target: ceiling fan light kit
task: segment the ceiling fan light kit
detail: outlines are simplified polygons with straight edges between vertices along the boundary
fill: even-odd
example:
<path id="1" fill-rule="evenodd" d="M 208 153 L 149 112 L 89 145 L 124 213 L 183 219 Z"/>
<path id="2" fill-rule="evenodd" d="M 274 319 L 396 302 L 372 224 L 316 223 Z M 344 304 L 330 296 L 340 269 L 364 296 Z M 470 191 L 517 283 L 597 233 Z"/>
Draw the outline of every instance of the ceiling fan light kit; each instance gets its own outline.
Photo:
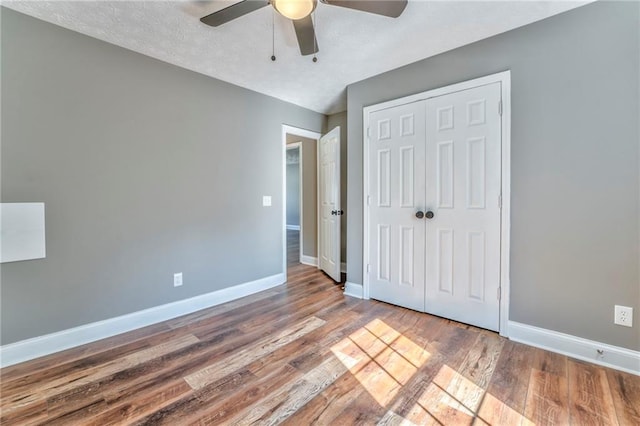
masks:
<path id="1" fill-rule="evenodd" d="M 289 19 L 294 20 L 302 19 L 310 15 L 315 9 L 317 4 L 317 0 L 271 0 L 271 3 L 277 12 L 278 12 L 283 16 Z"/>
<path id="2" fill-rule="evenodd" d="M 216 27 L 271 4 L 278 13 L 292 21 L 302 56 L 315 54 L 319 51 L 315 34 L 314 23 L 311 16 L 317 5 L 317 0 L 244 0 L 201 18 L 201 22 L 210 26 Z M 342 7 L 389 17 L 396 18 L 400 16 L 406 7 L 408 0 L 320 0 L 323 4 Z M 275 61 L 275 55 L 272 55 L 271 61 Z M 314 63 L 318 58 L 314 57 Z"/>

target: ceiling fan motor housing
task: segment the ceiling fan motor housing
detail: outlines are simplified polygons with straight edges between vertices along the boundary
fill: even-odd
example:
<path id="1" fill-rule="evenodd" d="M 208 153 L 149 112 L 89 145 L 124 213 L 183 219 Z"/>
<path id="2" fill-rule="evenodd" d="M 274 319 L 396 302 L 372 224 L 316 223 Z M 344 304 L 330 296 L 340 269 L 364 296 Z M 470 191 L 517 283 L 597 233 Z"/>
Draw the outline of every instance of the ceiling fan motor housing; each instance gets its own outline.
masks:
<path id="1" fill-rule="evenodd" d="M 295 20 L 300 20 L 310 15 L 315 9 L 317 5 L 317 0 L 270 0 L 270 2 L 277 12 L 288 19 Z"/>

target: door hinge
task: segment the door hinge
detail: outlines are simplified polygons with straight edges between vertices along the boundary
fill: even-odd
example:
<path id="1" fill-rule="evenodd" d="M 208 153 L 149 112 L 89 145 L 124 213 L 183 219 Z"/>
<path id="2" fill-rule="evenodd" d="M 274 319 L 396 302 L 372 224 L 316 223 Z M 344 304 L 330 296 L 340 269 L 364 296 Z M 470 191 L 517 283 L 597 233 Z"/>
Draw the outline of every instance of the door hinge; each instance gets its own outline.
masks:
<path id="1" fill-rule="evenodd" d="M 498 198 L 498 205 L 499 209 L 502 209 L 502 194 L 500 194 Z"/>
<path id="2" fill-rule="evenodd" d="M 366 271 L 367 269 L 367 274 L 371 273 L 370 272 L 370 264 L 367 264 L 367 266 Z"/>
<path id="3" fill-rule="evenodd" d="M 497 290 L 497 300 L 501 300 L 501 287 L 498 287 Z"/>
<path id="4" fill-rule="evenodd" d="M 371 198 L 369 194 L 367 197 L 367 206 L 370 206 L 370 198 Z"/>
<path id="5" fill-rule="evenodd" d="M 367 137 L 370 138 L 371 136 L 371 128 L 369 127 L 367 127 Z"/>
<path id="6" fill-rule="evenodd" d="M 499 116 L 502 116 L 503 112 L 503 103 L 501 99 L 498 104 L 498 110 Z"/>

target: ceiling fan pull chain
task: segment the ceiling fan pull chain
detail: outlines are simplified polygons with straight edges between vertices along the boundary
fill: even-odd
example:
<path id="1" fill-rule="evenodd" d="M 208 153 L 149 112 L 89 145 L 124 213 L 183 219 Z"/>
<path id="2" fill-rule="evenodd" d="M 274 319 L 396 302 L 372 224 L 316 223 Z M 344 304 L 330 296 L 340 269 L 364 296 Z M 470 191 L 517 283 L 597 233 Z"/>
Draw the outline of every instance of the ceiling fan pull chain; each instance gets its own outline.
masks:
<path id="1" fill-rule="evenodd" d="M 272 61 L 276 61 L 275 50 L 275 10 L 272 10 L 272 54 L 271 59 Z"/>
<path id="2" fill-rule="evenodd" d="M 314 55 L 312 59 L 312 60 L 315 64 L 318 60 L 316 54 L 318 50 L 317 47 L 317 42 L 316 35 L 318 30 L 317 21 L 317 13 L 315 10 L 312 15 L 312 18 L 314 30 L 313 43 L 314 41 Z"/>

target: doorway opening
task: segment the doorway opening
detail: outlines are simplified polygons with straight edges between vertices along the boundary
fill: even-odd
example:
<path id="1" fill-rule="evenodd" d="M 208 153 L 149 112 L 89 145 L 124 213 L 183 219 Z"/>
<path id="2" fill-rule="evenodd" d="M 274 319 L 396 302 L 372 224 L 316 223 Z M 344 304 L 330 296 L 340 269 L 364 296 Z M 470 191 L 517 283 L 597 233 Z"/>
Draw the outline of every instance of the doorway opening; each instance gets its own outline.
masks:
<path id="1" fill-rule="evenodd" d="M 301 161 L 303 147 L 301 141 L 287 144 L 286 149 L 286 211 L 287 257 L 287 268 L 300 263 L 302 254 L 301 249 L 301 228 L 303 207 L 302 202 L 302 189 L 303 165 Z"/>
<path id="2" fill-rule="evenodd" d="M 317 143 L 321 136 L 319 133 L 286 125 L 282 125 L 283 156 L 283 258 L 283 271 L 286 277 L 288 268 L 300 264 L 304 264 L 318 267 L 318 240 L 317 236 L 318 218 L 317 193 L 318 186 L 317 177 Z M 295 166 L 296 157 L 298 162 Z"/>

